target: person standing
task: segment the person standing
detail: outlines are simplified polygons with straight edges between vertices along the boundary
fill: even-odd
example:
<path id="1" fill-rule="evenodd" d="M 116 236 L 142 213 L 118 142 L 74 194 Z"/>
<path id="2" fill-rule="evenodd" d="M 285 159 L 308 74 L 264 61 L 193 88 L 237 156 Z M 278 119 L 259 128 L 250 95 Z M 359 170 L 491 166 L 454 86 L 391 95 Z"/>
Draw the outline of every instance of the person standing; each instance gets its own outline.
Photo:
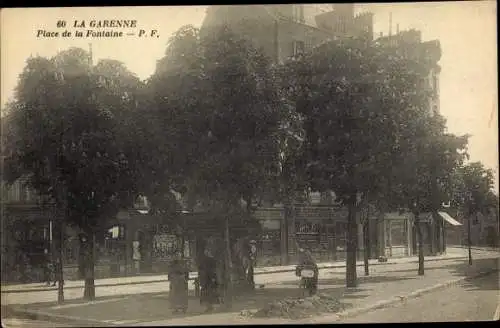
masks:
<path id="1" fill-rule="evenodd" d="M 44 258 L 43 256 L 44 261 L 43 265 L 44 277 L 44 281 L 48 287 L 49 286 L 50 286 L 52 281 L 53 282 L 52 286 L 54 286 L 55 285 L 54 272 L 53 264 L 52 263 L 51 258 L 47 249 L 44 249 Z"/>
<path id="2" fill-rule="evenodd" d="M 206 305 L 206 312 L 209 312 L 213 310 L 213 305 L 217 303 L 218 299 L 218 293 L 217 274 L 216 270 L 217 265 L 216 260 L 211 251 L 205 250 L 200 260 L 199 271 L 199 277 L 201 290 L 200 291 L 200 305 Z"/>
<path id="3" fill-rule="evenodd" d="M 301 270 L 306 267 L 312 267 L 314 272 L 313 283 L 314 289 L 317 290 L 318 283 L 319 269 L 315 260 L 312 255 L 312 254 L 309 249 L 303 248 L 299 248 L 299 262 L 296 268 L 296 275 L 300 275 Z"/>
<path id="4" fill-rule="evenodd" d="M 139 241 L 136 240 L 132 242 L 133 253 L 132 256 L 133 257 L 135 273 L 138 274 L 140 274 L 140 266 L 141 256 L 140 249 L 140 245 Z"/>
<path id="5" fill-rule="evenodd" d="M 52 276 L 54 281 L 53 282 L 52 286 L 54 286 L 57 284 L 56 283 L 64 285 L 63 272 L 62 264 L 59 257 L 57 257 L 54 262 L 53 268 L 53 272 Z"/>
<path id="6" fill-rule="evenodd" d="M 255 289 L 254 273 L 254 269 L 256 264 L 257 252 L 257 244 L 255 240 L 250 240 L 249 245 L 249 264 L 247 272 L 247 281 L 251 289 Z"/>
<path id="7" fill-rule="evenodd" d="M 186 313 L 188 306 L 188 285 L 189 271 L 185 262 L 182 257 L 182 255 L 180 252 L 176 252 L 175 257 L 171 263 L 169 269 L 169 273 L 168 277 L 170 282 L 170 290 L 169 297 L 170 305 L 174 313 L 182 312 Z"/>

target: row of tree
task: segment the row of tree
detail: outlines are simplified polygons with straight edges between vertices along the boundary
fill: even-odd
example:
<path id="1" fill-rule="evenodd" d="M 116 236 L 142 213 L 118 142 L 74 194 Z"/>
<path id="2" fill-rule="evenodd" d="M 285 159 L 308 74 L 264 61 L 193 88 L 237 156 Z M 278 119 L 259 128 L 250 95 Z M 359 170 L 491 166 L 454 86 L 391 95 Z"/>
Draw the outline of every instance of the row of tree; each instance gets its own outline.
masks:
<path id="1" fill-rule="evenodd" d="M 5 164 L 11 180 L 27 173 L 32 185 L 43 194 L 51 196 L 64 213 L 65 221 L 77 225 L 92 237 L 105 225 L 104 218 L 110 217 L 120 208 L 130 206 L 138 195 L 146 195 L 156 213 L 176 212 L 179 208 L 173 193 L 181 193 L 190 204 L 199 204 L 219 215 L 226 232 L 226 260 L 230 268 L 229 223 L 246 203 L 247 213 L 264 200 L 292 205 L 306 191 L 334 191 L 349 209 L 346 286 L 356 286 L 357 213 L 360 209 L 359 198 L 383 211 L 398 208 L 410 208 L 416 216 L 422 211 L 437 210 L 454 189 L 466 190 L 472 182 L 463 178 L 460 187 L 452 177 L 471 168 L 478 168 L 480 179 L 477 200 L 490 190 L 492 178 L 481 165 L 463 166 L 466 155 L 467 136 L 458 137 L 446 132 L 445 119 L 429 110 L 429 90 L 423 81 L 429 70 L 429 62 L 407 58 L 394 49 L 362 40 L 329 41 L 304 54 L 291 58 L 283 64 L 275 64 L 250 42 L 223 28 L 202 38 L 193 26 L 185 26 L 174 34 L 153 75 L 146 81 L 141 81 L 119 61 L 103 60 L 93 66 L 89 53 L 77 48 L 66 49 L 50 59 L 39 57 L 28 59 L 18 84 L 14 100 L 9 105 L 5 128 Z M 85 297 L 94 299 L 93 264 L 87 267 Z"/>

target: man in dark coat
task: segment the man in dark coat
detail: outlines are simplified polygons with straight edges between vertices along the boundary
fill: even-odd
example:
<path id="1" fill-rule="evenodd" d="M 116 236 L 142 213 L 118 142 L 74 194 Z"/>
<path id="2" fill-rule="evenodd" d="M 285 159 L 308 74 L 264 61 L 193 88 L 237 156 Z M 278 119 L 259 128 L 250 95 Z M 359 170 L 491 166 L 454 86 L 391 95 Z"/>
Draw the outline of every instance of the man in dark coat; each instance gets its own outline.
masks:
<path id="1" fill-rule="evenodd" d="M 182 256 L 180 252 L 176 253 L 174 260 L 170 263 L 169 272 L 170 290 L 169 295 L 170 305 L 172 308 L 174 313 L 177 312 L 181 312 L 185 313 L 187 311 L 188 303 L 188 277 L 189 271 L 185 262 L 182 258 Z"/>
<path id="2" fill-rule="evenodd" d="M 213 311 L 213 305 L 217 303 L 218 299 L 218 289 L 216 269 L 216 259 L 210 251 L 205 251 L 201 256 L 199 266 L 199 279 L 201 291 L 200 299 L 200 303 L 207 306 L 206 312 Z"/>

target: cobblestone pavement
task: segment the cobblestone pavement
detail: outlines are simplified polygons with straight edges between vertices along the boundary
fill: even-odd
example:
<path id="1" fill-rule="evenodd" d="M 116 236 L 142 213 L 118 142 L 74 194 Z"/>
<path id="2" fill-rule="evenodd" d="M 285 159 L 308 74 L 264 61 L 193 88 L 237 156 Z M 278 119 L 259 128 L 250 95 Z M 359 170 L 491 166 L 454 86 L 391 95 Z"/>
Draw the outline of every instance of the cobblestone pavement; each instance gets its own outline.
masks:
<path id="1" fill-rule="evenodd" d="M 185 315 L 174 315 L 169 312 L 168 291 L 159 290 L 155 293 L 131 295 L 124 297 L 117 297 L 101 298 L 92 303 L 70 303 L 60 306 L 53 304 L 34 304 L 29 306 L 29 310 L 41 310 L 45 312 L 61 316 L 88 318 L 107 324 L 132 325 L 238 324 L 283 323 L 289 322 L 298 323 L 333 322 L 339 318 L 331 314 L 298 321 L 292 321 L 281 319 L 252 319 L 244 318 L 239 315 L 240 311 L 259 308 L 272 301 L 289 297 L 298 297 L 297 278 L 291 274 L 289 278 L 265 284 L 264 288 L 258 290 L 252 295 L 236 298 L 231 312 L 221 312 L 208 315 L 204 315 L 197 299 L 192 296 L 189 302 L 189 312 Z M 320 287 L 323 292 L 338 296 L 348 311 L 358 308 L 363 308 L 384 300 L 396 297 L 402 297 L 412 292 L 462 277 L 471 275 L 498 267 L 498 259 L 487 255 L 475 257 L 473 266 L 469 267 L 464 259 L 456 260 L 430 261 L 426 263 L 426 274 L 422 277 L 417 275 L 417 268 L 416 263 L 406 263 L 394 265 L 383 265 L 371 267 L 371 275 L 367 277 L 363 276 L 363 269 L 358 267 L 359 287 L 355 289 L 346 290 L 344 268 L 327 269 L 322 271 L 320 277 Z M 260 277 L 288 274 L 287 272 L 277 274 L 263 275 Z"/>

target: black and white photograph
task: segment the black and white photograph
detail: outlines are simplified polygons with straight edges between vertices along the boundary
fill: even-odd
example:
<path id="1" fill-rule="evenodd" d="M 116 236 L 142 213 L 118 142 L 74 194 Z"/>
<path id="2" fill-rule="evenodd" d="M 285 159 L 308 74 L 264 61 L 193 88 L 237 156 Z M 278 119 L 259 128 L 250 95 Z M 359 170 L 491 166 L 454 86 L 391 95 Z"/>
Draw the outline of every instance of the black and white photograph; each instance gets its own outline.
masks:
<path id="1" fill-rule="evenodd" d="M 500 320 L 500 251 L 498 122 L 497 3 L 493 0 L 435 2 L 266 4 L 5 8 L 0 11 L 1 106 L 1 327 L 219 326 L 223 325 L 472 322 Z"/>

